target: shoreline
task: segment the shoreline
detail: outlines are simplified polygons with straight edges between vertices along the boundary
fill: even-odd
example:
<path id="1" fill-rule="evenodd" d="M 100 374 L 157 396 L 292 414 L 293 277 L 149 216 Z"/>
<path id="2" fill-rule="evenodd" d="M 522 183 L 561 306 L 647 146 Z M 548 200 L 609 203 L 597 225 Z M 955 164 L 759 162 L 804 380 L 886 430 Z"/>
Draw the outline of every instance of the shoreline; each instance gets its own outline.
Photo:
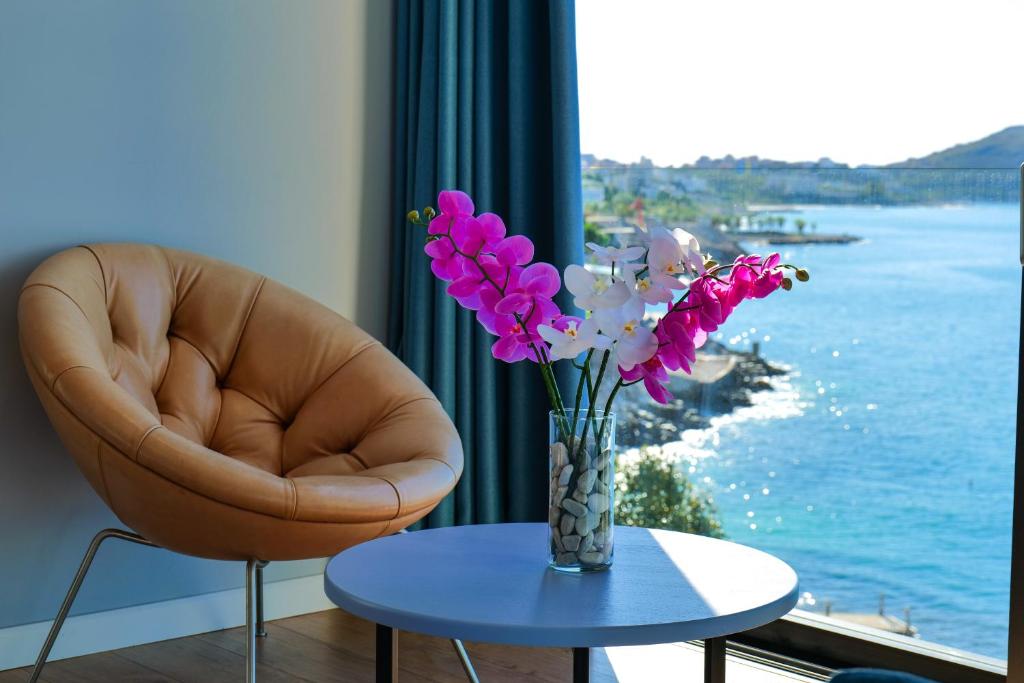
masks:
<path id="1" fill-rule="evenodd" d="M 710 351 L 715 355 L 728 355 L 735 359 L 735 365 L 729 373 L 717 381 L 707 384 L 701 384 L 683 377 L 674 381 L 670 389 L 676 398 L 667 405 L 656 404 L 646 393 L 642 385 L 636 385 L 620 392 L 617 412 L 620 416 L 617 429 L 617 447 L 622 450 L 647 446 L 658 446 L 680 440 L 684 431 L 710 428 L 714 419 L 754 405 L 753 396 L 759 392 L 776 390 L 770 379 L 788 374 L 789 370 L 782 365 L 769 361 L 756 352 L 735 351 L 717 342 L 709 341 L 703 350 Z"/>
<path id="2" fill-rule="evenodd" d="M 847 244 L 861 242 L 864 238 L 844 233 L 840 234 L 818 233 L 798 234 L 776 231 L 751 231 L 745 232 L 727 233 L 732 237 L 741 242 L 758 243 L 764 243 L 776 245 L 809 244 Z"/>

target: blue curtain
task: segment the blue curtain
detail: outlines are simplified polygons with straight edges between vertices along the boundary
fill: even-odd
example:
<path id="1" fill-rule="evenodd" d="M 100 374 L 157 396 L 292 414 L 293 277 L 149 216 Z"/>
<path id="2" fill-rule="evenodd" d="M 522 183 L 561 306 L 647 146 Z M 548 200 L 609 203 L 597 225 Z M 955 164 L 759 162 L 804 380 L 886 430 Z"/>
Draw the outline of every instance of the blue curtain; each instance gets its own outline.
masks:
<path id="1" fill-rule="evenodd" d="M 495 339 L 478 326 L 470 312 L 458 309 L 429 271 L 422 230 L 405 223 L 407 210 L 436 204 L 437 191 L 455 187 L 471 194 L 478 210 L 501 214 L 510 232 L 525 234 L 536 243 L 536 259 L 551 262 L 560 270 L 582 257 L 582 210 L 573 0 L 397 0 L 395 29 L 394 172 L 388 343 L 391 349 L 432 388 L 458 427 L 466 454 L 466 467 L 458 488 L 426 519 L 427 526 L 545 519 L 547 488 L 547 397 L 535 366 L 529 362 L 510 366 L 492 359 L 488 348 Z M 557 302 L 568 313 L 571 302 L 564 298 Z"/>

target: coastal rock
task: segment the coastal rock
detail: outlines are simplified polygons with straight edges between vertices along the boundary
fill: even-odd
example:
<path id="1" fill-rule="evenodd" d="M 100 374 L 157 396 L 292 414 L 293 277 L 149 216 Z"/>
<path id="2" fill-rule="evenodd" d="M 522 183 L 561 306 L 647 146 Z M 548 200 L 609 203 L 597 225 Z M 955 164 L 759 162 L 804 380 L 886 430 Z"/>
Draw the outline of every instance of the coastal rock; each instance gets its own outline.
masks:
<path id="1" fill-rule="evenodd" d="M 567 498 L 561 501 L 561 506 L 573 516 L 578 518 L 587 514 L 587 508 L 577 501 L 570 498 Z"/>
<path id="2" fill-rule="evenodd" d="M 574 552 L 580 549 L 582 538 L 578 535 L 566 535 L 561 538 L 563 550 Z"/>
<path id="3" fill-rule="evenodd" d="M 559 475 L 558 482 L 560 487 L 568 485 L 571 475 L 573 471 L 573 467 L 571 464 L 567 464 L 561 471 Z"/>
<path id="4" fill-rule="evenodd" d="M 552 469 L 561 468 L 568 464 L 568 453 L 565 445 L 560 442 L 556 442 L 550 446 L 550 454 L 552 466 Z"/>

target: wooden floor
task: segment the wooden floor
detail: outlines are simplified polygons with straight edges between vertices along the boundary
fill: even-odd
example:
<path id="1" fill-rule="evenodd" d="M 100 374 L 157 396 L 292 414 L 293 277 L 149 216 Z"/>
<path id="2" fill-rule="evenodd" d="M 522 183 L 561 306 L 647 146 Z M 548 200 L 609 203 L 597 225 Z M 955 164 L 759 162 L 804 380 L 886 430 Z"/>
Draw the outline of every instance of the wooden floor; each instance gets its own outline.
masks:
<path id="1" fill-rule="evenodd" d="M 244 679 L 244 630 L 237 628 L 48 663 L 40 680 L 52 683 L 168 682 L 236 683 Z M 267 623 L 268 638 L 258 640 L 258 682 L 269 683 L 297 681 L 353 683 L 374 681 L 374 625 L 335 609 Z M 702 652 L 693 646 L 681 644 L 593 651 L 591 680 L 597 683 L 632 681 L 701 681 Z M 567 649 L 514 647 L 467 643 L 467 647 L 482 683 L 533 681 L 560 683 L 571 680 L 571 654 Z M 466 678 L 448 640 L 402 632 L 398 634 L 399 680 L 403 683 L 465 683 Z M 748 683 L 786 683 L 807 680 L 739 662 L 730 662 L 729 681 Z M 26 682 L 31 668 L 0 671 L 0 683 Z M 633 656 L 620 656 L 632 650 Z"/>

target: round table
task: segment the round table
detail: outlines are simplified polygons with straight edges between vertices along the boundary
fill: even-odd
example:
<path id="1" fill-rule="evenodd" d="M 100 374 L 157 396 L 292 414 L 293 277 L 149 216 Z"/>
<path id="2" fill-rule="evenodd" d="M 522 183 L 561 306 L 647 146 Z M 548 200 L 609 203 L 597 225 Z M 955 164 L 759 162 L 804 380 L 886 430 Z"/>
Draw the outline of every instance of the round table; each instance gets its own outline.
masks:
<path id="1" fill-rule="evenodd" d="M 798 576 L 786 563 L 764 552 L 730 542 L 677 532 L 616 526 L 614 565 L 607 571 L 576 575 L 555 572 L 547 567 L 548 527 L 544 524 L 497 524 L 441 528 L 383 537 L 345 550 L 329 561 L 325 573 L 326 596 L 346 611 L 377 623 L 377 680 L 391 682 L 394 670 L 393 628 L 454 639 L 517 645 L 574 648 L 574 682 L 589 680 L 589 647 L 636 645 L 696 640 L 705 640 L 705 681 L 724 682 L 725 637 L 771 622 L 792 610 L 798 599 Z"/>

